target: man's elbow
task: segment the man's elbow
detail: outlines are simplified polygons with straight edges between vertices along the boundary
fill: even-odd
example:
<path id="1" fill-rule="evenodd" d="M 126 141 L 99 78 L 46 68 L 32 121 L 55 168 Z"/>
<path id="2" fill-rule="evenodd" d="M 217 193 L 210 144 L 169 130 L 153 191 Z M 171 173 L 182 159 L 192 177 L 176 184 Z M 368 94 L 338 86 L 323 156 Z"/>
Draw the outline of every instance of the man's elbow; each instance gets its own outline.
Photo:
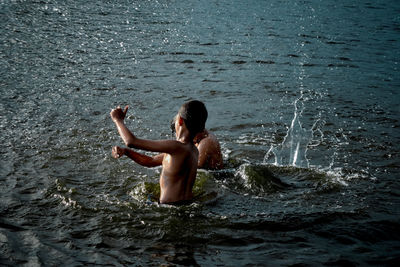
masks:
<path id="1" fill-rule="evenodd" d="M 134 139 L 131 138 L 129 139 L 124 140 L 125 145 L 130 148 L 136 148 L 136 143 Z"/>

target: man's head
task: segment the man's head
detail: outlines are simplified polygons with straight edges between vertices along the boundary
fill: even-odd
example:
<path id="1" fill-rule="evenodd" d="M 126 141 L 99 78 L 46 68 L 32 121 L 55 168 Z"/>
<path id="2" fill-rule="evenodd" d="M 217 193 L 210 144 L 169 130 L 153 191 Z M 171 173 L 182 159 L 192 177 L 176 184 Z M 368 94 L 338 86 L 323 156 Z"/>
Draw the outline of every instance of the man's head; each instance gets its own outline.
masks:
<path id="1" fill-rule="evenodd" d="M 178 114 L 184 121 L 186 126 L 189 131 L 190 137 L 193 138 L 198 133 L 204 130 L 206 121 L 208 116 L 208 113 L 206 108 L 204 104 L 200 101 L 196 100 L 192 100 L 183 104 L 179 110 Z"/>

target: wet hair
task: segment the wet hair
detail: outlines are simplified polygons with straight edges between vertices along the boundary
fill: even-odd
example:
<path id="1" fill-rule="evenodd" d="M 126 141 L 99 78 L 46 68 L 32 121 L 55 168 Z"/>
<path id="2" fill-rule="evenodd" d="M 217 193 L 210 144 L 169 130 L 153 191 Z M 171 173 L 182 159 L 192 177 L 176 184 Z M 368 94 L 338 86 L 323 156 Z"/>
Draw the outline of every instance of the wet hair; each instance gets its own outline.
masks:
<path id="1" fill-rule="evenodd" d="M 193 138 L 195 137 L 197 133 L 201 132 L 205 129 L 205 125 L 208 115 L 207 109 L 206 108 L 203 102 L 197 100 L 193 100 L 183 104 L 179 110 L 178 114 L 184 121 L 186 126 L 189 131 L 190 137 Z"/>

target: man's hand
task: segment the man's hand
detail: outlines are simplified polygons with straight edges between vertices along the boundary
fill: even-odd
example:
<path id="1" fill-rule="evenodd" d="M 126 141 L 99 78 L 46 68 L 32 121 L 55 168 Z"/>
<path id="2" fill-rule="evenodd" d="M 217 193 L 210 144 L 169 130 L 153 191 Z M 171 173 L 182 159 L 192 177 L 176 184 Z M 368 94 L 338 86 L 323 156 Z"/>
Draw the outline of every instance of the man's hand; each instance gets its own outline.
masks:
<path id="1" fill-rule="evenodd" d="M 117 146 L 114 146 L 112 149 L 112 156 L 117 159 L 118 158 L 122 157 L 125 153 L 125 149 Z"/>
<path id="2" fill-rule="evenodd" d="M 117 108 L 112 110 L 110 113 L 110 115 L 113 121 L 115 122 L 119 121 L 123 121 L 125 119 L 127 111 L 128 111 L 128 106 L 125 107 L 123 111 L 119 105 Z"/>

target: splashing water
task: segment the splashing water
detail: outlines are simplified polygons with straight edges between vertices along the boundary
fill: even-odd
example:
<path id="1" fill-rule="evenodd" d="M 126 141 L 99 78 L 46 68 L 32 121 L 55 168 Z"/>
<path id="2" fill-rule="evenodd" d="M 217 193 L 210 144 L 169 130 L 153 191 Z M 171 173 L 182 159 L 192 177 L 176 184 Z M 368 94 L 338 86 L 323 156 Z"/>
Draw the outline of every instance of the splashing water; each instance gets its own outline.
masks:
<path id="1" fill-rule="evenodd" d="M 272 145 L 266 154 L 264 158 L 264 163 L 271 163 L 275 165 L 303 167 L 308 168 L 309 166 L 309 162 L 307 158 L 307 148 L 309 144 L 313 139 L 313 130 L 318 120 L 314 124 L 310 129 L 304 129 L 300 120 L 303 112 L 305 108 L 303 101 L 307 99 L 303 99 L 303 92 L 301 92 L 301 96 L 295 100 L 294 104 L 295 110 L 293 119 L 285 137 L 282 143 L 278 145 Z M 270 161 L 271 158 L 275 158 L 273 162 Z"/>

